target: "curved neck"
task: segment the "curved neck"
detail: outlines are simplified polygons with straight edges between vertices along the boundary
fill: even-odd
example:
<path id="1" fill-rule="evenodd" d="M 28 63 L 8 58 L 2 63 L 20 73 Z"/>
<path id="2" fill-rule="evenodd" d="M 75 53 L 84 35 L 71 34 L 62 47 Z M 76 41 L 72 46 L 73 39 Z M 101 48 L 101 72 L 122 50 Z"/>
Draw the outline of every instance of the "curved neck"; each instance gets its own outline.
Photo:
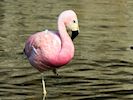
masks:
<path id="1" fill-rule="evenodd" d="M 72 41 L 70 37 L 67 32 L 66 27 L 64 23 L 64 19 L 63 21 L 62 17 L 59 17 L 58 22 L 58 28 L 61 41 L 61 48 L 58 58 L 59 56 L 58 60 L 63 63 L 66 62 L 67 64 L 70 60 L 70 58 L 71 60 L 74 54 L 74 46 Z"/>
<path id="2" fill-rule="evenodd" d="M 67 32 L 66 27 L 64 23 L 64 21 L 62 17 L 59 17 L 58 22 L 58 29 L 61 41 L 62 45 L 61 43 L 62 49 L 67 48 L 68 44 L 70 45 L 71 43 L 73 45 L 72 41 L 70 37 Z"/>

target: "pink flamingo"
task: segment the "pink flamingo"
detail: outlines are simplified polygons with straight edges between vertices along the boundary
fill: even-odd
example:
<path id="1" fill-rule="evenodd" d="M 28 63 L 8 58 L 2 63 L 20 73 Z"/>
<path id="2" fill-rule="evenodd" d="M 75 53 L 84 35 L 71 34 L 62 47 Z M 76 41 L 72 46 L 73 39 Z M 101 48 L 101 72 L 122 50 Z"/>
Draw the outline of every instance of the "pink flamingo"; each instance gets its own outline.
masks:
<path id="1" fill-rule="evenodd" d="M 66 64 L 73 58 L 74 54 L 74 46 L 72 41 L 78 34 L 79 29 L 78 24 L 77 16 L 74 11 L 70 10 L 66 10 L 59 15 L 58 20 L 58 31 L 54 32 L 54 31 L 47 30 L 40 32 L 37 33 L 30 36 L 27 41 L 25 45 L 24 52 L 26 55 L 31 65 L 33 66 L 41 72 L 51 69 L 56 75 L 56 69 Z M 44 82 L 43 74 L 42 76 L 42 80 L 44 97 L 46 97 L 45 80 Z M 67 31 L 70 30 L 72 31 L 71 39 Z"/>

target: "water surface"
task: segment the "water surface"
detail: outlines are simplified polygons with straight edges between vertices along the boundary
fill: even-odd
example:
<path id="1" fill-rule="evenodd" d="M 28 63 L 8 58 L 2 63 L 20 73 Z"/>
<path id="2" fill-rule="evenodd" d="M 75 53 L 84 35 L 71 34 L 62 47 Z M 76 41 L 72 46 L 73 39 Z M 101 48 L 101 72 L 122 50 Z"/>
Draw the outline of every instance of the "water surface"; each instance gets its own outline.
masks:
<path id="1" fill-rule="evenodd" d="M 80 32 L 79 37 L 75 39 L 74 43 L 76 50 L 74 59 L 69 64 L 58 70 L 60 76 L 56 76 L 50 71 L 45 72 L 45 78 L 47 90 L 47 100 L 133 100 L 133 51 L 129 50 L 129 46 L 133 44 L 133 1 L 131 0 L 69 0 L 65 1 L 61 0 L 1 0 L 0 3 L 0 69 L 0 100 L 41 100 L 43 95 L 42 96 L 42 91 L 41 76 L 39 72 L 31 66 L 27 60 L 22 54 L 23 47 L 27 37 L 33 33 L 47 29 L 57 30 L 57 18 L 60 12 L 67 9 L 73 9 L 77 13 L 79 20 L 80 28 Z"/>

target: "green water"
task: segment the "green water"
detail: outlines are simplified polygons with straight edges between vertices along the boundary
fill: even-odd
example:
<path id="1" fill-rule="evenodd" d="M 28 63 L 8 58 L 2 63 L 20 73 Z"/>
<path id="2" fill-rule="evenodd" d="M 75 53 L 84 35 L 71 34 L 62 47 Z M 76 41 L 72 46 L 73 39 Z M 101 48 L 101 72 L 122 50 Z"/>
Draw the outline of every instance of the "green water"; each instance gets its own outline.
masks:
<path id="1" fill-rule="evenodd" d="M 25 57 L 21 54 L 23 50 L 26 39 L 33 33 L 47 29 L 57 30 L 57 17 L 63 10 L 70 9 L 74 10 L 78 16 L 80 28 L 80 32 L 79 36 L 75 39 L 74 43 L 76 50 L 74 59 L 69 64 L 58 70 L 59 76 L 54 76 L 52 72 L 50 71 L 45 72 L 45 77 L 47 92 L 47 100 L 133 100 L 133 51 L 128 48 L 133 44 L 133 0 L 1 0 L 0 3 L 0 76 L 0 100 L 42 100 L 42 91 L 41 76 L 39 72 L 31 66 Z"/>

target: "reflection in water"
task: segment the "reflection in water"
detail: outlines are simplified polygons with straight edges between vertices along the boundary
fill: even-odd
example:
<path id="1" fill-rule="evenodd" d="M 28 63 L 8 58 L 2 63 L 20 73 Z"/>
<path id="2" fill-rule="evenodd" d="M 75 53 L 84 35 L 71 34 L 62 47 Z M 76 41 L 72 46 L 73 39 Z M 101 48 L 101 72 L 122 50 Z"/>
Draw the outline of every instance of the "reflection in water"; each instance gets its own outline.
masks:
<path id="1" fill-rule="evenodd" d="M 46 0 L 16 0 L 18 1 L 10 0 L 0 0 L 0 28 L 1 32 L 0 35 L 0 75 L 3 77 L 0 77 L 0 100 L 42 100 L 42 90 L 41 77 L 39 72 L 31 66 L 25 58 L 21 53 L 23 49 L 25 41 L 29 35 L 35 32 L 40 31 L 46 29 L 57 29 L 56 22 L 58 14 L 64 10 L 68 9 L 72 9 L 76 11 L 78 15 L 80 27 L 80 33 L 78 38 L 74 42 L 76 50 L 75 56 L 72 62 L 60 69 L 59 70 L 59 76 L 55 76 L 49 71 L 45 73 L 47 92 L 48 92 L 47 99 L 50 100 L 94 100 L 98 99 L 107 100 L 120 100 L 133 99 L 133 81 L 132 83 L 133 77 L 133 65 L 132 60 L 133 62 L 132 54 L 133 56 L 133 51 L 126 49 L 132 44 L 133 30 L 132 26 L 133 18 L 132 8 L 133 0 L 100 0 L 102 1 L 94 0 L 86 0 L 82 1 L 76 0 L 70 1 L 60 1 L 56 0 L 52 1 Z"/>

